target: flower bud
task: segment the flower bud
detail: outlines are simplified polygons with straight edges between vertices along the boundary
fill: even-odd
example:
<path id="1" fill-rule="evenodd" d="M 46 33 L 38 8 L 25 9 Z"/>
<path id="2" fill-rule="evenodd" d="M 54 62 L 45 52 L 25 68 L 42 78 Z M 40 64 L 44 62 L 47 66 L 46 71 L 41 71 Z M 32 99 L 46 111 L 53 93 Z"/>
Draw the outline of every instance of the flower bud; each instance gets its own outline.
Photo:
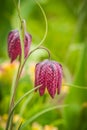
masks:
<path id="1" fill-rule="evenodd" d="M 11 57 L 11 62 L 12 62 L 19 56 L 20 59 L 21 55 L 21 47 L 20 38 L 18 30 L 13 30 L 9 33 L 8 38 L 8 52 L 10 59 Z M 25 34 L 24 45 L 24 53 L 25 59 L 28 55 L 29 51 L 32 38 L 31 35 L 26 32 Z"/>
<path id="2" fill-rule="evenodd" d="M 54 98 L 54 97 L 56 93 L 57 90 L 57 94 L 60 94 L 60 92 L 62 81 L 62 74 L 63 76 L 62 71 L 62 67 L 58 62 L 49 60 L 44 60 L 44 61 L 37 64 L 36 63 L 35 72 L 35 87 L 41 85 L 40 88 L 39 87 L 36 91 L 39 89 L 39 92 L 41 96 L 45 93 L 45 91 L 46 87 L 51 97 Z"/>

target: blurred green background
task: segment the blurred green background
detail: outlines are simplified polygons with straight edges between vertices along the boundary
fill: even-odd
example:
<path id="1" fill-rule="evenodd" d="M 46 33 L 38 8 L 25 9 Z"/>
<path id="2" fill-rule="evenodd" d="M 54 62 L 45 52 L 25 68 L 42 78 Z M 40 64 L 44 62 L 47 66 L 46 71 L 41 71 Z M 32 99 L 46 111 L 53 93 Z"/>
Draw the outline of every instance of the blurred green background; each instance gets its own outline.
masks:
<path id="1" fill-rule="evenodd" d="M 69 104 L 69 107 L 52 111 L 47 113 L 32 121 L 24 130 L 87 130 L 87 0 L 38 0 L 45 11 L 47 17 L 48 25 L 48 32 L 46 40 L 44 42 L 44 46 L 48 48 L 51 52 L 51 57 L 62 64 L 64 73 L 63 84 L 73 84 L 71 85 L 63 85 L 61 89 L 61 94 L 55 97 L 55 99 L 51 99 L 47 92 L 43 97 L 40 97 L 38 93 L 31 94 L 29 97 L 25 98 L 21 104 L 17 108 L 15 112 L 14 123 L 14 127 L 20 117 L 24 121 L 37 113 L 42 110 L 48 107 L 51 107 L 55 105 L 65 104 Z M 10 60 L 8 56 L 7 47 L 7 37 L 9 32 L 14 29 L 19 28 L 19 21 L 16 9 L 12 0 L 0 0 L 0 130 L 4 129 L 7 118 L 9 103 L 10 99 L 10 95 L 12 80 L 15 74 L 15 72 L 18 66 L 18 62 L 16 61 L 12 64 L 10 64 Z M 27 26 L 27 30 L 32 36 L 32 42 L 31 49 L 35 48 L 39 43 L 43 37 L 45 30 L 45 23 L 42 12 L 36 3 L 32 0 L 21 0 L 21 14 L 24 19 L 26 19 Z M 30 57 L 23 71 L 18 87 L 16 98 L 17 99 L 34 86 L 34 68 L 36 63 L 42 60 L 47 57 L 47 53 L 42 50 L 34 52 Z M 73 86 L 77 85 L 78 87 Z"/>

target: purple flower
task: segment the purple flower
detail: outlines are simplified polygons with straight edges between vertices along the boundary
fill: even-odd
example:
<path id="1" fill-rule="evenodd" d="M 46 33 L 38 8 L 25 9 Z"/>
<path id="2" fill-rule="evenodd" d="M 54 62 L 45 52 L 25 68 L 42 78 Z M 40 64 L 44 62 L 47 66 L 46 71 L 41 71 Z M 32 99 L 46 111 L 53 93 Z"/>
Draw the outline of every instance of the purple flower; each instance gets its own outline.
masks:
<path id="1" fill-rule="evenodd" d="M 35 91 L 37 91 L 39 89 L 39 92 L 41 96 L 45 93 L 45 92 L 46 87 L 51 97 L 54 98 L 54 97 L 56 93 L 57 90 L 57 94 L 60 94 L 60 92 L 62 81 L 62 67 L 58 62 L 49 60 L 44 60 L 44 61 L 37 64 L 36 63 L 35 72 L 35 87 L 39 85 L 40 85 L 42 86 Z"/>
<path id="2" fill-rule="evenodd" d="M 21 47 L 20 38 L 18 30 L 13 30 L 9 33 L 8 38 L 8 52 L 10 59 L 11 57 L 11 62 L 13 62 L 18 56 L 21 57 Z M 26 32 L 25 34 L 24 45 L 24 51 L 25 59 L 28 55 L 29 51 L 32 38 L 31 35 Z"/>

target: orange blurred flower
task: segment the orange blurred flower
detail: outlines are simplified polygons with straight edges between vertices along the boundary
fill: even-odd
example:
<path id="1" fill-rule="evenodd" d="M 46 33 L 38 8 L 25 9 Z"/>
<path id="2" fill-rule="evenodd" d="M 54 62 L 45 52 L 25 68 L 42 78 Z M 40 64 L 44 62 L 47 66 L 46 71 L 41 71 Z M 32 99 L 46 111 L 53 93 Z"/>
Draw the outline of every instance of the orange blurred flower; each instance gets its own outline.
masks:
<path id="1" fill-rule="evenodd" d="M 58 128 L 53 126 L 46 125 L 44 128 L 44 130 L 58 130 Z"/>

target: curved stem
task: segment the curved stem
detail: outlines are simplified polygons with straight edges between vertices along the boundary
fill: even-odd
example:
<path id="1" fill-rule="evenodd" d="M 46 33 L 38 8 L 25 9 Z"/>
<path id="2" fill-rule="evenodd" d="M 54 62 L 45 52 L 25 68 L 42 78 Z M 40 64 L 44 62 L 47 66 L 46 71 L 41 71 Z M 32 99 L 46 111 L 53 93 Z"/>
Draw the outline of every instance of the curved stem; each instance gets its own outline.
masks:
<path id="1" fill-rule="evenodd" d="M 39 2 L 36 0 L 34 0 L 41 10 L 42 13 L 44 17 L 45 23 L 45 33 L 42 40 L 40 42 L 38 46 L 37 47 L 37 48 L 42 45 L 46 38 L 48 31 L 48 24 L 46 15 L 44 10 L 41 6 Z"/>
<path id="2" fill-rule="evenodd" d="M 31 90 L 30 90 L 23 95 L 17 102 L 13 107 L 10 112 L 8 118 L 7 123 L 6 130 L 8 130 L 11 117 L 15 109 L 20 102 L 27 96 L 34 91 L 40 87 L 41 86 L 38 86 L 36 87 Z"/>
<path id="3" fill-rule="evenodd" d="M 15 98 L 17 86 L 18 86 L 18 81 L 19 81 L 22 70 L 21 69 L 21 65 L 23 64 L 24 60 L 24 39 L 25 33 L 24 35 L 25 31 L 24 33 L 25 29 L 24 26 L 25 22 L 22 20 L 20 12 L 20 0 L 18 2 L 18 7 L 15 0 L 13 0 L 17 10 L 19 18 L 22 28 L 22 30 L 20 34 L 21 45 L 22 47 L 22 52 L 21 59 L 18 70 L 15 82 L 13 85 L 14 85 L 13 88 L 13 93 L 12 94 L 10 106 L 9 113 L 9 115 L 14 105 Z M 12 128 L 13 114 L 10 121 L 9 118 L 6 125 L 6 130 L 7 128 L 8 126 L 10 130 L 12 129 Z M 10 122 L 10 126 L 8 125 Z M 21 70 L 21 71 L 20 72 L 20 70 Z"/>
<path id="4" fill-rule="evenodd" d="M 20 20 L 20 24 L 22 22 L 22 18 L 20 12 L 20 0 L 19 0 L 18 5 L 18 7 L 16 2 L 17 1 L 13 0 L 15 6 L 17 10 L 18 16 Z"/>
<path id="5" fill-rule="evenodd" d="M 47 48 L 40 46 L 37 47 L 29 53 L 28 57 L 27 57 L 22 65 L 19 76 L 20 78 L 21 73 L 26 62 L 30 55 L 35 51 L 39 49 L 45 49 L 43 50 L 47 51 L 48 55 L 48 58 L 51 59 L 50 52 Z"/>
<path id="6" fill-rule="evenodd" d="M 28 58 L 29 58 L 29 57 L 34 51 L 37 50 L 37 49 L 42 48 L 40 47 L 44 41 L 46 39 L 47 33 L 48 32 L 48 22 L 47 22 L 47 19 L 45 13 L 43 9 L 37 0 L 34 0 L 36 3 L 39 6 L 44 17 L 44 20 L 45 20 L 45 33 L 44 33 L 43 39 L 41 41 L 39 44 L 36 48 L 32 50 L 28 55 L 28 57 L 25 59 L 24 63 L 22 65 L 19 76 L 21 74 L 23 68 Z M 45 49 L 45 47 L 42 47 L 43 49 L 47 50 L 49 56 L 49 59 L 50 59 L 50 53 L 48 49 Z M 20 76 L 19 77 L 20 77 Z"/>
<path id="7" fill-rule="evenodd" d="M 9 115 L 6 127 L 6 130 L 8 130 L 9 126 L 9 122 L 10 124 L 10 129 L 12 125 L 12 121 L 13 117 L 12 116 L 12 120 L 10 114 L 14 107 L 14 102 L 16 91 L 18 84 L 18 82 L 20 78 L 21 73 L 25 64 L 27 60 L 27 57 L 24 61 L 23 57 L 24 59 L 24 43 L 23 45 L 24 41 L 24 33 L 25 29 L 23 25 L 24 25 L 24 22 L 21 17 L 20 10 L 20 0 L 19 0 L 18 7 L 15 0 L 13 0 L 17 10 L 20 21 L 22 27 L 22 31 L 20 36 L 22 37 L 20 37 L 22 44 L 22 56 L 20 64 L 18 70 L 15 83 L 14 85 L 14 89 L 12 97 L 10 106 Z M 40 47 L 44 41 L 47 35 L 48 28 L 47 19 L 45 13 L 43 9 L 39 3 L 40 2 L 38 2 L 35 0 L 36 4 L 37 3 L 41 10 L 43 14 L 45 20 L 46 28 L 45 33 L 43 38 L 39 44 L 35 49 L 30 52 L 28 57 L 29 57 L 31 53 L 40 48 Z M 49 55 L 50 58 L 50 54 L 48 50 L 44 48 L 43 49 L 47 50 L 47 51 Z M 11 123 L 10 121 L 11 118 Z"/>
<path id="8" fill-rule="evenodd" d="M 68 104 L 64 105 L 60 105 L 48 108 L 38 113 L 32 117 L 28 120 L 22 125 L 21 126 L 19 129 L 20 130 L 24 129 L 28 124 L 40 116 L 47 112 L 52 111 L 52 110 L 62 108 L 71 106 Z"/>
<path id="9" fill-rule="evenodd" d="M 16 92 L 16 88 L 18 83 L 18 79 L 21 66 L 21 64 L 20 62 L 17 74 L 15 83 L 13 93 L 12 100 L 11 98 L 10 110 L 11 112 L 11 109 L 14 104 L 14 96 Z"/>
<path id="10" fill-rule="evenodd" d="M 20 71 L 21 67 L 21 62 L 19 65 L 17 74 L 14 86 L 13 87 L 13 94 L 12 94 L 10 106 L 9 111 L 9 116 L 10 114 L 10 113 L 14 105 L 14 103 L 16 91 L 18 84 Z M 10 129 L 12 126 L 12 120 L 14 119 L 11 119 L 10 125 Z M 7 120 L 6 128 L 7 130 L 8 125 L 8 121 Z M 9 120 L 9 119 L 8 118 L 8 120 Z"/>
<path id="11" fill-rule="evenodd" d="M 20 13 L 20 0 L 18 0 L 18 7 Z"/>
<path id="12" fill-rule="evenodd" d="M 29 53 L 28 57 L 35 51 L 39 49 L 44 49 L 48 54 L 48 59 L 51 59 L 51 57 L 49 49 L 45 48 L 47 47 L 39 46 L 40 47 L 36 48 Z"/>
<path id="13" fill-rule="evenodd" d="M 20 38 L 21 48 L 21 62 L 23 65 L 25 55 L 24 52 L 24 46 L 25 42 L 24 44 L 26 30 L 26 23 L 24 19 L 21 21 L 21 30 L 19 30 L 20 34 Z"/>
<path id="14" fill-rule="evenodd" d="M 83 87 L 82 85 L 82 87 L 74 84 L 66 83 L 64 84 L 63 85 L 63 86 L 67 86 L 68 88 L 68 86 L 81 89 L 87 90 L 87 87 L 85 86 Z"/>

